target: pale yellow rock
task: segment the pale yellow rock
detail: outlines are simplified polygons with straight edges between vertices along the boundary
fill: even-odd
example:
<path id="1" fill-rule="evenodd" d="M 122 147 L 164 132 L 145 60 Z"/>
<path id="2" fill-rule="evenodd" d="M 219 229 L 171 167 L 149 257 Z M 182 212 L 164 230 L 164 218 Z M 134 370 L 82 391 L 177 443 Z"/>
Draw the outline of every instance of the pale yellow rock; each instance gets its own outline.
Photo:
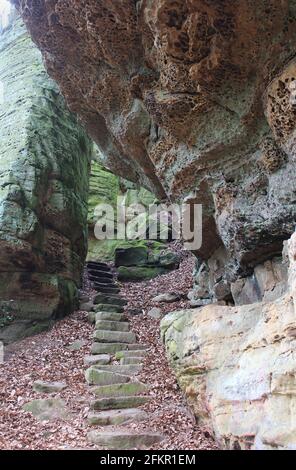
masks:
<path id="1" fill-rule="evenodd" d="M 290 263 L 289 274 L 289 289 L 285 295 L 273 302 L 232 307 L 212 305 L 196 310 L 184 310 L 167 315 L 161 323 L 162 334 L 172 366 L 194 412 L 202 423 L 212 426 L 218 441 L 226 448 L 261 449 L 296 449 L 296 312 L 295 308 L 296 292 L 296 235 L 294 234 L 288 245 Z"/>

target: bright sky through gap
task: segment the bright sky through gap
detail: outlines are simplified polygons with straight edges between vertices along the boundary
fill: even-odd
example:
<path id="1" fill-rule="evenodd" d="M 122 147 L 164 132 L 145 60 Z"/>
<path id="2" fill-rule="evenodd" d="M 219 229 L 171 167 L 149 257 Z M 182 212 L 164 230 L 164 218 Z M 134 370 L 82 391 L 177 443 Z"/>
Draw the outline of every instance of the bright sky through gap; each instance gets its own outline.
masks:
<path id="1" fill-rule="evenodd" d="M 11 6 L 8 0 L 0 0 L 0 19 L 1 17 L 0 25 L 1 23 L 4 28 L 7 25 L 8 17 L 10 10 Z"/>

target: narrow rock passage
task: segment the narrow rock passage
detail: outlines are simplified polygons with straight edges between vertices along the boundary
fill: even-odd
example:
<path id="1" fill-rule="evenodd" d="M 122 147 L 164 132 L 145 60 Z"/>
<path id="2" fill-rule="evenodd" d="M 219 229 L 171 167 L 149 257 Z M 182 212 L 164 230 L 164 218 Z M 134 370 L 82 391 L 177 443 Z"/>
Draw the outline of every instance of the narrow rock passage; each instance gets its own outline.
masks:
<path id="1" fill-rule="evenodd" d="M 149 281 L 122 284 L 119 295 L 128 301 L 123 321 L 121 312 L 108 312 L 101 316 L 101 321 L 118 321 L 125 323 L 125 316 L 129 324 L 129 331 L 136 333 L 137 343 L 137 357 L 143 357 L 143 365 L 140 372 L 128 377 L 128 382 L 111 385 L 114 397 L 139 396 L 149 397 L 148 401 L 141 406 L 124 408 L 102 409 L 90 409 L 93 402 L 102 398 L 110 398 L 109 385 L 88 385 L 85 379 L 86 370 L 93 365 L 89 356 L 94 356 L 97 362 L 99 354 L 102 367 L 111 365 L 109 355 L 113 358 L 112 364 L 121 366 L 120 359 L 125 358 L 125 365 L 130 365 L 128 358 L 133 357 L 132 343 L 124 345 L 116 354 L 112 346 L 94 340 L 94 325 L 89 323 L 88 316 L 92 315 L 83 309 L 57 323 L 51 330 L 13 344 L 5 349 L 5 362 L 0 367 L 0 449 L 31 449 L 35 450 L 58 449 L 100 449 L 107 446 L 98 445 L 89 440 L 89 432 L 125 431 L 134 434 L 154 433 L 163 435 L 164 439 L 148 447 L 154 449 L 172 449 L 176 450 L 197 449 L 208 450 L 216 447 L 207 430 L 197 425 L 191 415 L 173 374 L 168 366 L 163 348 L 159 336 L 159 321 L 146 314 L 154 305 L 151 299 L 168 288 L 186 293 L 192 280 L 193 259 L 186 258 L 182 262 L 179 270 Z M 31 400 L 52 397 L 63 400 L 69 412 L 68 419 L 40 421 L 30 413 L 24 410 L 23 406 Z M 50 382 L 65 382 L 68 386 L 59 392 L 48 395 L 34 390 L 32 385 L 39 380 Z M 186 307 L 187 301 L 183 299 L 173 304 L 161 306 L 163 313 L 173 310 Z M 86 283 L 83 293 L 84 298 L 92 298 L 99 293 Z M 101 424 L 91 424 L 92 414 L 97 421 L 99 412 Z M 132 441 L 136 449 L 143 443 Z M 139 315 L 134 316 L 134 310 L 140 311 Z M 113 320 L 106 319 L 112 313 Z M 116 348 L 121 343 L 114 343 Z M 108 352 L 102 352 L 107 348 Z"/>

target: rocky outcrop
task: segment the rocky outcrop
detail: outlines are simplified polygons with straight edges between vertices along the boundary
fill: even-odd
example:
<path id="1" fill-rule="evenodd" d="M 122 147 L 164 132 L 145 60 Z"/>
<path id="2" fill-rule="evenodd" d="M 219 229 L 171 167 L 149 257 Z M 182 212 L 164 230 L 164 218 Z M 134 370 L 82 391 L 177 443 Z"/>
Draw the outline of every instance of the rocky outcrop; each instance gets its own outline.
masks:
<path id="1" fill-rule="evenodd" d="M 39 1 L 14 0 L 22 15 L 35 42 L 42 51 L 48 71 L 58 83 L 71 109 L 76 112 L 102 151 L 112 171 L 139 183 L 162 197 L 166 195 L 175 200 L 186 197 L 188 203 L 196 201 L 203 204 L 204 227 L 203 245 L 197 254 L 204 261 L 211 259 L 216 263 L 223 262 L 223 275 L 214 279 L 220 293 L 225 290 L 224 300 L 228 300 L 231 294 L 230 284 L 238 278 L 252 274 L 254 266 L 281 254 L 283 240 L 292 235 L 295 223 L 295 83 L 296 0 L 243 0 L 233 1 L 195 0 L 126 0 L 119 2 L 109 0 L 61 1 Z M 216 273 L 207 265 L 212 278 Z"/>
<path id="2" fill-rule="evenodd" d="M 89 163 L 92 149 L 89 139 L 77 123 L 77 119 L 68 111 L 56 85 L 47 75 L 43 66 L 40 52 L 33 44 L 19 18 L 0 35 L 0 77 L 3 93 L 0 117 L 1 138 L 0 144 L 0 340 L 7 342 L 38 332 L 52 324 L 54 320 L 72 311 L 77 303 L 77 289 L 80 284 L 82 267 L 86 253 L 87 231 L 86 225 Z"/>
<path id="3" fill-rule="evenodd" d="M 176 372 L 178 380 L 198 420 L 213 427 L 216 437 L 224 447 L 234 449 L 296 449 L 295 399 L 296 387 L 295 353 L 296 349 L 296 294 L 295 290 L 296 268 L 296 232 L 288 243 L 289 265 L 289 288 L 286 294 L 273 302 L 266 302 L 234 307 L 211 305 L 199 309 L 179 311 L 168 315 L 162 322 L 162 332 L 171 363 Z"/>

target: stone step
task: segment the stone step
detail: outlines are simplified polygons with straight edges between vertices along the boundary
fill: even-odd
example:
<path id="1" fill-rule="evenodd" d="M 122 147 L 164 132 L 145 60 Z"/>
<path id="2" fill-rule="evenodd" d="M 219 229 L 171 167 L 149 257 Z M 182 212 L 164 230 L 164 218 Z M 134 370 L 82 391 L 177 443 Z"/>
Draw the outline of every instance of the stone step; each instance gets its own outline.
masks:
<path id="1" fill-rule="evenodd" d="M 143 363 L 143 357 L 140 357 L 134 356 L 132 357 L 124 357 L 120 360 L 120 364 L 123 365 L 141 364 Z"/>
<path id="2" fill-rule="evenodd" d="M 88 366 L 97 365 L 105 365 L 109 364 L 111 360 L 111 356 L 108 354 L 99 354 L 97 355 L 88 355 L 84 357 L 84 364 Z"/>
<path id="3" fill-rule="evenodd" d="M 126 408 L 136 408 L 143 405 L 148 402 L 150 398 L 148 396 L 144 396 L 138 395 L 134 396 L 130 395 L 132 396 L 116 397 L 100 398 L 92 401 L 90 405 L 91 409 L 96 411 L 103 410 L 121 409 Z"/>
<path id="4" fill-rule="evenodd" d="M 115 312 L 122 313 L 124 312 L 124 308 L 123 306 L 107 304 L 98 304 L 94 306 L 95 313 L 96 312 L 104 311 L 107 312 Z"/>
<path id="5" fill-rule="evenodd" d="M 108 284 L 112 286 L 110 287 L 114 287 L 114 280 L 111 278 L 99 278 L 92 276 L 88 276 L 89 280 L 95 284 L 101 284 L 99 283 Z"/>
<path id="6" fill-rule="evenodd" d="M 102 293 L 98 294 L 94 297 L 93 302 L 95 304 L 107 304 L 123 306 L 127 304 L 127 300 L 119 296 L 112 296 L 109 294 L 100 294 Z"/>
<path id="7" fill-rule="evenodd" d="M 114 371 L 110 371 L 102 370 L 98 369 L 92 366 L 85 371 L 85 379 L 89 385 L 104 385 L 119 384 L 126 383 L 130 381 L 130 375 L 122 375 Z"/>
<path id="8" fill-rule="evenodd" d="M 104 398 L 105 397 L 112 397 L 125 396 L 136 395 L 140 393 L 143 393 L 147 391 L 147 386 L 141 382 L 133 381 L 126 383 L 113 384 L 100 386 L 96 386 L 92 387 L 91 391 L 98 397 Z"/>
<path id="9" fill-rule="evenodd" d="M 99 285 L 98 286 L 96 282 L 93 287 L 97 292 L 105 294 L 115 295 L 119 294 L 120 290 L 120 289 L 113 284 L 110 284 L 110 287 L 104 287 Z"/>
<path id="10" fill-rule="evenodd" d="M 118 351 L 115 353 L 115 357 L 118 361 L 119 360 L 123 358 L 134 357 L 139 357 L 143 358 L 146 356 L 147 352 L 147 350 L 143 350 L 145 349 L 141 350 L 126 350 Z"/>
<path id="11" fill-rule="evenodd" d="M 143 431 L 138 431 L 136 434 L 136 431 L 123 430 L 119 431 L 100 431 L 94 430 L 89 432 L 87 436 L 89 441 L 101 447 L 114 450 L 129 449 L 142 448 L 149 447 L 159 442 L 165 438 L 159 433 L 151 433 Z"/>
<path id="12" fill-rule="evenodd" d="M 116 342 L 125 343 L 135 343 L 136 339 L 135 333 L 129 331 L 129 332 L 114 331 L 102 330 L 96 330 L 94 333 L 93 337 L 95 341 L 105 343 L 112 343 Z"/>
<path id="13" fill-rule="evenodd" d="M 119 351 L 126 350 L 133 350 L 133 347 L 136 351 L 140 345 L 136 343 L 122 343 L 118 342 L 114 343 L 115 342 L 109 343 L 104 343 L 94 342 L 91 347 L 91 353 L 92 355 L 99 354 L 105 354 L 107 353 L 114 354 Z"/>
<path id="14" fill-rule="evenodd" d="M 98 365 L 98 366 L 95 365 L 92 367 L 98 370 L 103 370 L 120 374 L 127 375 L 134 375 L 140 372 L 142 368 L 142 366 L 137 364 L 123 365 L 117 364 L 114 364 L 110 365 L 101 365 L 103 366 Z"/>
<path id="15" fill-rule="evenodd" d="M 88 273 L 91 274 L 96 275 L 98 272 L 99 274 L 103 272 L 104 273 L 113 274 L 110 268 L 111 267 L 101 266 L 88 266 Z"/>
<path id="16" fill-rule="evenodd" d="M 126 424 L 130 422 L 138 422 L 147 419 L 148 417 L 147 413 L 143 410 L 136 408 L 126 408 L 128 409 L 116 410 L 111 410 L 99 412 L 93 412 L 89 413 L 87 420 L 89 425 L 107 426 L 110 425 L 119 425 Z"/>
<path id="17" fill-rule="evenodd" d="M 99 267 L 103 268 L 111 270 L 109 269 L 111 269 L 109 265 L 107 263 L 91 261 L 89 261 L 85 264 L 87 264 L 87 268 L 93 268 L 91 267 L 97 268 Z"/>
<path id="18" fill-rule="evenodd" d="M 108 279 L 113 279 L 114 276 L 113 273 L 106 271 L 101 271 L 97 269 L 96 270 L 90 269 L 88 269 L 88 277 L 92 276 L 93 277 L 98 277 L 98 278 L 102 277 L 106 277 Z"/>
<path id="19" fill-rule="evenodd" d="M 95 329 L 98 330 L 120 331 L 124 332 L 128 332 L 129 330 L 129 322 L 117 321 L 97 320 L 95 324 Z"/>
<path id="20" fill-rule="evenodd" d="M 97 312 L 95 315 L 96 321 L 100 321 L 100 320 L 104 321 L 119 322 L 126 321 L 126 317 L 125 314 L 116 312 Z"/>

